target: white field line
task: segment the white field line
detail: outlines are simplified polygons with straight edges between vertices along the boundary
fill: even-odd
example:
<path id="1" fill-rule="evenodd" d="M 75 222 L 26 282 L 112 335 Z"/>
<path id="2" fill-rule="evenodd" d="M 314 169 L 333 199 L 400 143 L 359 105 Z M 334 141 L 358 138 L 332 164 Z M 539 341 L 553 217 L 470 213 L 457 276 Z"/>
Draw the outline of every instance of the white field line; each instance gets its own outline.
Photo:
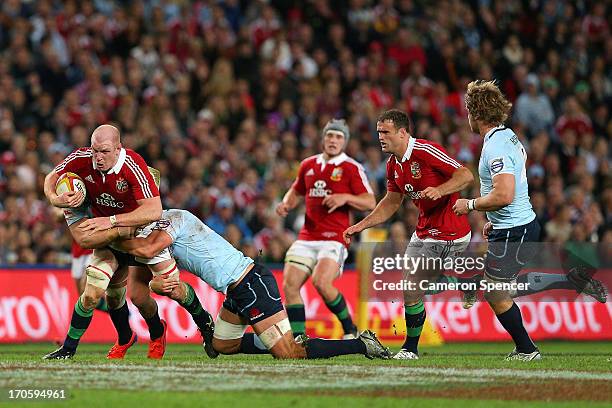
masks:
<path id="1" fill-rule="evenodd" d="M 409 385 L 425 386 L 470 383 L 479 383 L 501 379 L 518 380 L 536 379 L 541 380 L 597 380 L 612 381 L 612 373 L 594 373 L 564 370 L 465 369 L 457 368 L 437 368 L 393 366 L 335 365 L 313 365 L 297 363 L 261 364 L 232 363 L 228 364 L 159 366 L 140 364 L 93 364 L 73 362 L 10 363 L 0 362 L 0 387 L 4 388 L 29 385 L 62 386 L 70 388 L 86 388 L 139 390 L 198 391 L 216 390 L 223 391 L 256 389 L 273 390 L 324 389 L 370 387 L 393 387 Z"/>

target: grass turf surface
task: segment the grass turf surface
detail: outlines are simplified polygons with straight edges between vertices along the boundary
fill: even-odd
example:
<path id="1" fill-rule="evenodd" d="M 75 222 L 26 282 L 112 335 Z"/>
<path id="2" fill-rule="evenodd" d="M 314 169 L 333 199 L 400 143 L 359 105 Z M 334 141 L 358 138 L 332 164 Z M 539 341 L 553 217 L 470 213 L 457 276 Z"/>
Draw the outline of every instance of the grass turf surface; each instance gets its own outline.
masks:
<path id="1" fill-rule="evenodd" d="M 360 356 L 348 356 L 327 360 L 305 361 L 275 361 L 269 356 L 221 356 L 215 360 L 208 359 L 197 345 L 169 345 L 163 361 L 146 360 L 146 346 L 141 344 L 133 347 L 124 361 L 109 361 L 104 358 L 109 345 L 82 345 L 73 361 L 42 361 L 40 357 L 56 347 L 48 344 L 0 345 L 0 405 L 8 402 L 7 389 L 27 389 L 64 388 L 70 396 L 65 402 L 45 402 L 45 406 L 134 406 L 138 404 L 153 406 L 200 406 L 295 407 L 351 405 L 357 407 L 417 405 L 421 407 L 515 407 L 536 406 L 557 408 L 584 406 L 595 407 L 612 406 L 612 343 L 589 343 L 543 342 L 539 344 L 545 358 L 541 361 L 527 363 L 502 361 L 511 347 L 509 343 L 452 344 L 422 349 L 420 361 L 396 361 L 368 360 Z M 32 402 L 21 402 L 25 406 L 32 406 Z"/>

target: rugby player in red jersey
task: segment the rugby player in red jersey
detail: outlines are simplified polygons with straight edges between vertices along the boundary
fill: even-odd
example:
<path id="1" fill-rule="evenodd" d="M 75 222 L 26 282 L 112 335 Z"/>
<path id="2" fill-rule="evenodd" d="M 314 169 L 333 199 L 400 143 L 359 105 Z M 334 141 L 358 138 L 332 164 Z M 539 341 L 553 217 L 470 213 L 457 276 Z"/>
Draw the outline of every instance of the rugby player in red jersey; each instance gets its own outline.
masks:
<path id="1" fill-rule="evenodd" d="M 305 313 L 304 302 L 300 294 L 300 289 L 309 277 L 330 311 L 336 315 L 340 321 L 346 338 L 356 338 L 357 329 L 352 320 L 344 298 L 333 283 L 341 274 L 347 255 L 347 248 L 341 233 L 350 225 L 350 209 L 363 211 L 373 209 L 377 203 L 362 166 L 343 152 L 350 136 L 349 129 L 344 120 L 333 119 L 327 123 L 323 130 L 323 153 L 305 159 L 300 166 L 297 178 L 276 209 L 277 213 L 283 217 L 300 203 L 299 196 L 305 197 L 306 212 L 304 225 L 299 234 L 298 238 L 288 250 L 285 258 L 284 279 L 283 287 L 285 295 L 286 307 L 293 333 L 299 335 L 305 332 Z"/>
<path id="2" fill-rule="evenodd" d="M 426 140 L 413 137 L 410 133 L 410 119 L 407 113 L 399 110 L 390 110 L 381 114 L 377 121 L 377 131 L 383 152 L 391 154 L 387 163 L 387 193 L 372 212 L 361 221 L 344 231 L 344 239 L 349 243 L 352 236 L 366 229 L 386 221 L 400 208 L 404 196 L 409 196 L 420 211 L 415 231 L 411 238 L 406 251 L 407 257 L 438 258 L 453 258 L 465 250 L 469 244 L 471 236 L 471 229 L 466 216 L 459 216 L 454 213 L 452 207 L 459 196 L 458 192 L 473 182 L 473 176 L 471 171 L 449 156 L 441 146 Z M 418 342 L 425 320 L 426 314 L 422 298 L 424 294 L 417 286 L 417 290 L 404 290 L 406 328 L 407 336 L 400 352 L 395 355 L 394 359 L 418 359 Z M 415 277 L 415 272 L 422 276 L 423 271 L 405 271 Z M 424 271 L 429 273 L 442 271 Z"/>
<path id="3" fill-rule="evenodd" d="M 83 199 L 83 192 L 67 192 L 58 196 L 55 191 L 55 185 L 60 175 L 66 172 L 76 173 L 83 179 L 92 213 L 97 218 L 81 221 L 78 226 L 72 226 L 71 231 L 84 236 L 101 231 L 110 231 L 113 227 L 142 225 L 160 219 L 162 208 L 158 189 L 146 164 L 140 155 L 121 146 L 119 130 L 112 125 L 101 125 L 92 132 L 91 147 L 78 149 L 65 158 L 45 179 L 44 188 L 45 194 L 53 206 L 65 208 L 69 218 L 70 208 L 79 205 Z M 109 305 L 109 313 L 118 333 L 118 341 L 109 352 L 108 358 L 123 358 L 127 350 L 136 340 L 128 321 L 129 314 L 125 298 L 127 281 L 130 280 L 131 298 L 148 324 L 151 340 L 148 354 L 150 358 L 162 358 L 165 348 L 165 322 L 160 320 L 155 302 L 150 296 L 145 275 L 149 273 L 145 268 L 134 268 L 132 273 L 128 275 L 129 256 L 109 248 L 95 250 L 90 263 L 86 268 L 87 279 L 83 294 L 79 298 L 75 306 L 68 335 L 62 348 L 57 350 L 62 356 L 45 356 L 51 358 L 70 358 L 74 353 L 79 340 L 91 321 L 93 310 L 106 291 Z"/>

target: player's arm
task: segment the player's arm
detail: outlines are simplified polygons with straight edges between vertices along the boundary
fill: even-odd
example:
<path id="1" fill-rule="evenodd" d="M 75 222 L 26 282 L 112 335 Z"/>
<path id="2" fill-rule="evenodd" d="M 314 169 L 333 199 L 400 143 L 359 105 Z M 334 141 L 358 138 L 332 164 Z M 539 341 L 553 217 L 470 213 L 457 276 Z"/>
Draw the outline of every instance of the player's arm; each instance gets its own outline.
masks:
<path id="1" fill-rule="evenodd" d="M 515 189 L 515 178 L 513 174 L 502 173 L 493 176 L 493 189 L 485 196 L 470 200 L 466 199 L 457 200 L 453 208 L 457 214 L 466 214 L 472 210 L 483 211 L 496 211 L 512 203 L 514 199 Z"/>
<path id="2" fill-rule="evenodd" d="M 300 202 L 300 196 L 293 186 L 287 191 L 287 192 L 280 203 L 276 206 L 276 212 L 279 216 L 283 217 L 287 216 L 289 211 L 293 210 Z"/>
<path id="3" fill-rule="evenodd" d="M 465 167 L 459 167 L 453 171 L 450 179 L 444 183 L 434 187 L 428 187 L 421 192 L 421 195 L 429 199 L 436 200 L 442 197 L 462 190 L 473 183 L 474 177 L 471 171 Z"/>
<path id="4" fill-rule="evenodd" d="M 156 196 L 154 197 L 137 200 L 138 206 L 136 209 L 131 212 L 122 214 L 117 214 L 115 226 L 138 226 L 148 224 L 160 219 L 162 215 L 162 206 L 160 196 Z"/>
<path id="5" fill-rule="evenodd" d="M 387 191 L 386 195 L 378 204 L 371 213 L 366 216 L 363 220 L 345 230 L 344 234 L 344 240 L 348 243 L 353 235 L 373 226 L 377 225 L 386 221 L 399 209 L 403 200 L 403 193 L 392 191 Z"/>
<path id="6" fill-rule="evenodd" d="M 145 258 L 152 258 L 164 249 L 172 245 L 173 241 L 171 236 L 164 231 L 159 230 L 155 230 L 145 238 L 134 238 L 120 241 L 115 244 L 118 248 L 135 256 Z"/>
<path id="7" fill-rule="evenodd" d="M 81 228 L 77 228 L 87 219 L 83 219 L 74 223 L 69 226 L 70 233 L 79 246 L 85 249 L 92 249 L 101 248 L 120 238 L 128 237 L 134 234 L 134 229 L 129 227 L 116 227 L 102 231 L 98 231 L 91 233 L 83 231 Z"/>
<path id="8" fill-rule="evenodd" d="M 45 176 L 44 185 L 44 194 L 52 205 L 59 208 L 75 207 L 83 201 L 83 193 L 80 191 L 72 191 L 66 192 L 58 196 L 56 193 L 55 188 L 59 175 L 53 170 Z"/>
<path id="9" fill-rule="evenodd" d="M 95 232 L 109 229 L 118 226 L 130 227 L 144 225 L 148 224 L 161 218 L 162 210 L 161 200 L 159 196 L 137 200 L 138 207 L 129 213 L 119 214 L 109 217 L 99 217 L 90 219 L 84 222 L 80 227 L 83 231 L 87 232 L 91 231 Z"/>
<path id="10" fill-rule="evenodd" d="M 334 194 L 326 196 L 323 201 L 322 204 L 329 207 L 328 213 L 332 212 L 343 205 L 347 205 L 359 211 L 371 210 L 375 208 L 376 202 L 374 194 L 369 193 L 357 194 L 359 195 L 351 194 Z"/>

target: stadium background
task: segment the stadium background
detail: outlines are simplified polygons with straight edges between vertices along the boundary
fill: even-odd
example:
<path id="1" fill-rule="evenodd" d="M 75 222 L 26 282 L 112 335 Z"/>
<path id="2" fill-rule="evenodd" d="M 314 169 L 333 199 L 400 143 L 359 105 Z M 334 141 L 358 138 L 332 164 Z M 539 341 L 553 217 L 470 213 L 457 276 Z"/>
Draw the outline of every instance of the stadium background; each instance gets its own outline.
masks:
<path id="1" fill-rule="evenodd" d="M 113 122 L 121 129 L 123 145 L 135 149 L 162 174 L 162 197 L 165 207 L 189 209 L 250 257 L 262 248 L 265 262 L 279 264 L 303 219 L 303 211 L 295 211 L 284 223 L 272 210 L 294 178 L 300 160 L 319 151 L 320 129 L 331 117 L 346 117 L 352 134 L 347 153 L 362 162 L 379 199 L 384 192 L 385 163 L 375 132 L 376 115 L 386 108 L 397 107 L 411 112 L 415 136 L 436 141 L 475 172 L 482 139 L 470 132 L 463 103 L 465 85 L 474 78 L 497 79 L 514 106 L 510 123 L 527 149 L 531 202 L 543 226 L 545 241 L 561 243 L 567 240 L 612 243 L 612 186 L 610 182 L 610 118 L 612 42 L 609 7 L 600 2 L 540 1 L 350 1 L 77 1 L 3 1 L 0 8 L 0 243 L 2 327 L 0 341 L 35 339 L 44 307 L 50 329 L 43 338 L 62 337 L 61 324 L 57 330 L 51 320 L 70 312 L 76 294 L 64 266 L 70 261 L 70 238 L 62 219 L 50 208 L 41 190 L 45 174 L 74 148 L 88 145 L 91 130 L 100 123 Z M 416 222 L 416 208 L 407 204 L 390 226 L 395 240 L 408 239 Z M 570 316 L 582 316 L 582 330 L 609 336 L 610 313 L 604 304 L 594 306 L 600 331 L 592 330 L 586 309 Z M 562 330 L 569 330 L 572 320 L 559 305 L 545 312 L 556 326 L 556 316 L 562 316 Z M 472 213 L 473 241 L 482 242 L 482 213 Z M 401 318 L 401 304 L 393 314 L 386 310 L 388 335 L 392 335 L 393 316 Z M 323 334 L 334 335 L 333 322 L 322 316 Z M 576 331 L 556 332 L 552 337 L 580 337 Z M 349 299 L 356 299 L 356 284 L 347 284 Z M 461 312 L 448 301 L 449 317 Z M 204 291 L 204 302 L 214 302 L 212 292 Z M 470 316 L 461 314 L 457 334 Z M 475 182 L 469 196 L 479 195 Z M 54 265 L 61 269 L 39 269 Z"/>

